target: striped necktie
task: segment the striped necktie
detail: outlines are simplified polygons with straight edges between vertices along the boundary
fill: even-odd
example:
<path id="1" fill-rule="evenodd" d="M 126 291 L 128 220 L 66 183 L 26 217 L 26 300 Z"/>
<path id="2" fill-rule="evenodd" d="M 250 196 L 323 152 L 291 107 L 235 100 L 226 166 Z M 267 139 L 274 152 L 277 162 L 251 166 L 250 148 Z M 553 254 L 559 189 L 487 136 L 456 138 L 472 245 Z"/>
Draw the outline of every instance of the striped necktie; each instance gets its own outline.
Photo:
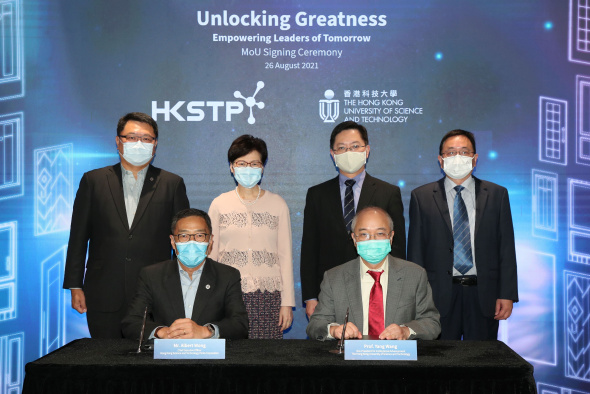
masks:
<path id="1" fill-rule="evenodd" d="M 465 275 L 473 266 L 470 229 L 469 224 L 469 220 L 466 207 L 460 192 L 465 188 L 463 186 L 459 185 L 453 188 L 457 191 L 454 201 L 453 226 L 454 254 L 454 268 L 462 274 Z"/>
<path id="2" fill-rule="evenodd" d="M 355 215 L 354 194 L 352 188 L 356 181 L 352 179 L 349 179 L 345 181 L 346 189 L 345 188 L 344 202 L 344 210 L 343 208 L 344 215 L 344 219 L 346 226 L 347 231 L 351 231 L 351 223 Z"/>

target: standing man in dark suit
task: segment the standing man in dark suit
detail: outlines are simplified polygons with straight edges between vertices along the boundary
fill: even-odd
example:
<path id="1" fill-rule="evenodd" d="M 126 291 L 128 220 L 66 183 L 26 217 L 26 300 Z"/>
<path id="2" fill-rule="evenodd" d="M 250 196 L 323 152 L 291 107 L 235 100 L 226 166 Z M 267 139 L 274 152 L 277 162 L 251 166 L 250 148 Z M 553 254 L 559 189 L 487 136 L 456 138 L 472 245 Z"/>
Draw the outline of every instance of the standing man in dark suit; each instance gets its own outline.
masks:
<path id="1" fill-rule="evenodd" d="M 157 124 L 150 116 L 142 113 L 129 113 L 118 121 L 116 143 L 121 159 L 120 163 L 88 172 L 83 175 L 74 203 L 63 287 L 71 290 L 72 307 L 80 313 L 86 312 L 89 330 L 92 337 L 121 338 L 120 322 L 135 291 L 137 277 L 142 267 L 171 258 L 168 226 L 175 213 L 190 206 L 182 177 L 149 165 L 156 151 L 158 132 Z"/>
<path id="2" fill-rule="evenodd" d="M 146 321 L 145 338 L 172 339 L 176 338 L 189 339 L 219 338 L 238 339 L 248 338 L 248 316 L 242 297 L 240 272 L 234 268 L 217 262 L 207 257 L 211 250 L 214 241 L 211 232 L 211 221 L 206 212 L 196 209 L 186 209 L 177 213 L 172 220 L 170 240 L 177 258 L 152 265 L 141 270 L 138 282 L 136 294 L 121 325 L 125 338 L 138 339 L 140 335 L 145 307 L 148 307 L 149 317 Z"/>
<path id="3" fill-rule="evenodd" d="M 508 192 L 504 187 L 473 177 L 472 172 L 477 163 L 475 138 L 471 132 L 460 130 L 452 130 L 443 137 L 440 144 L 438 160 L 447 177 L 420 187 L 411 192 L 408 258 L 426 269 L 433 292 L 435 304 L 441 315 L 441 339 L 457 339 L 496 340 L 499 320 L 507 319 L 511 314 L 514 302 L 518 301 L 516 260 L 514 234 Z"/>
<path id="4" fill-rule="evenodd" d="M 357 252 L 350 236 L 351 223 L 356 212 L 367 206 L 375 206 L 384 209 L 392 218 L 395 224 L 395 233 L 391 254 L 395 257 L 405 259 L 405 249 L 406 241 L 402 199 L 399 187 L 390 184 L 373 177 L 366 173 L 365 167 L 370 151 L 368 135 L 365 127 L 352 121 L 346 121 L 339 124 L 333 129 L 330 139 L 330 152 L 339 171 L 338 176 L 321 184 L 311 187 L 307 193 L 304 217 L 300 268 L 302 295 L 308 318 L 312 315 L 315 309 L 322 279 L 325 271 L 356 258 Z"/>

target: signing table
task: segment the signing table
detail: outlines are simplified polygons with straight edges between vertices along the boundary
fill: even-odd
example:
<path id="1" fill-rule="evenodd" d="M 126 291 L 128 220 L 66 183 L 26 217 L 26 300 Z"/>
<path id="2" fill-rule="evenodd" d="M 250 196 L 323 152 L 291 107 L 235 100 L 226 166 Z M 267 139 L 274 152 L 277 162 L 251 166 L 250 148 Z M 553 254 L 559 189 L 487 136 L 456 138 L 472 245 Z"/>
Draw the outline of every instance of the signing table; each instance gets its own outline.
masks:
<path id="1" fill-rule="evenodd" d="M 42 393 L 101 393 L 358 393 L 493 393 L 510 394 L 536 392 L 532 366 L 503 343 L 498 341 L 475 342 L 465 341 L 418 341 L 418 361 L 344 361 L 343 356 L 327 352 L 335 347 L 335 342 L 320 342 L 309 340 L 250 340 L 226 341 L 226 360 L 153 360 L 153 353 L 130 354 L 136 347 L 136 342 L 120 340 L 79 339 L 33 362 L 27 363 L 23 392 L 27 394 Z"/>

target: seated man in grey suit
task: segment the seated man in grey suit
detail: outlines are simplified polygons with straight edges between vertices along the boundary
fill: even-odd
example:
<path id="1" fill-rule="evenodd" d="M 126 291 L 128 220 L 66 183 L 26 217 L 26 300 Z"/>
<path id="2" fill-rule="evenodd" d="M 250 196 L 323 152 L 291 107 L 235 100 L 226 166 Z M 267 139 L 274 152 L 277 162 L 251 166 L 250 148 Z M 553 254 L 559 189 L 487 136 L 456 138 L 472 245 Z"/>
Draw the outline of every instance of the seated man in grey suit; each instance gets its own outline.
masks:
<path id="1" fill-rule="evenodd" d="M 139 276 L 136 294 L 121 325 L 124 336 L 131 339 L 139 339 L 145 307 L 148 307 L 149 318 L 146 320 L 145 337 L 167 339 L 175 338 L 186 339 L 219 338 L 238 339 L 248 337 L 248 317 L 242 298 L 240 272 L 236 269 L 207 258 L 212 246 L 211 222 L 207 213 L 197 209 L 186 209 L 177 213 L 172 220 L 170 240 L 176 255 L 175 259 L 162 262 L 142 269 Z"/>
<path id="2" fill-rule="evenodd" d="M 346 327 L 345 339 L 354 338 L 361 339 L 365 334 L 374 339 L 436 339 L 440 332 L 439 314 L 433 302 L 431 289 L 424 269 L 413 263 L 389 255 L 394 232 L 392 219 L 384 209 L 376 207 L 367 207 L 358 212 L 352 223 L 352 237 L 360 257 L 329 270 L 324 275 L 319 296 L 319 303 L 312 316 L 306 330 L 309 337 L 318 340 L 341 339 L 346 312 L 349 308 L 349 321 Z"/>

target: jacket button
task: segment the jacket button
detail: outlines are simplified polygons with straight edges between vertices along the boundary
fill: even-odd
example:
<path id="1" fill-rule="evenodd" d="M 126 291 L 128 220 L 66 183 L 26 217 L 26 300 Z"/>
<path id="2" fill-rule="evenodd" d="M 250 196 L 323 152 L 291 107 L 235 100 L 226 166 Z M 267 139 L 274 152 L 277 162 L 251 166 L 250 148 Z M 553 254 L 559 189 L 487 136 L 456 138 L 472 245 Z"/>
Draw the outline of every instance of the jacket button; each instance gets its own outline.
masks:
<path id="1" fill-rule="evenodd" d="M 128 239 L 131 240 L 133 237 L 133 235 L 129 235 Z"/>
<path id="2" fill-rule="evenodd" d="M 131 258 L 127 258 L 129 257 L 125 258 L 125 259 L 127 262 L 131 262 Z"/>

